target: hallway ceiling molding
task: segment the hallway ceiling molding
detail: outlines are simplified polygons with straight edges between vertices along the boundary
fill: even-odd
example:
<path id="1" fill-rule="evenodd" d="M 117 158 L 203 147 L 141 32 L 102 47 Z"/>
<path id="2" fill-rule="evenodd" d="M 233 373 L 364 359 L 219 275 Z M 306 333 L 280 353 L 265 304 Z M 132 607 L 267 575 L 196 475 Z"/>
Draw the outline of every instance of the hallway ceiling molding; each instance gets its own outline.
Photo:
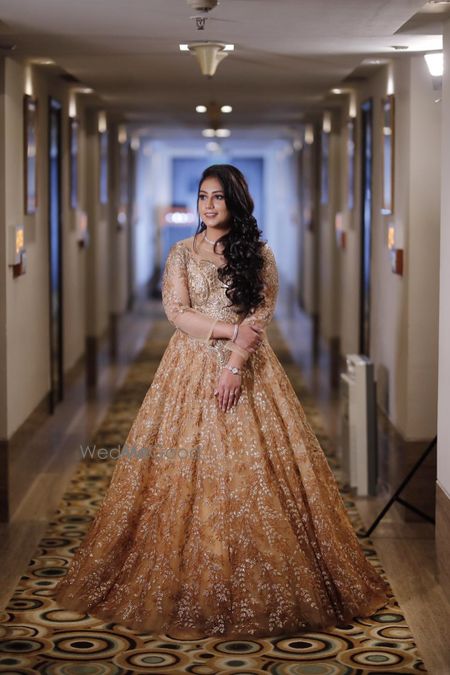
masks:
<path id="1" fill-rule="evenodd" d="M 133 121 L 169 127 L 201 128 L 194 109 L 200 101 L 214 99 L 227 102 L 234 107 L 226 126 L 269 125 L 297 124 L 302 111 L 318 111 L 330 89 L 336 86 L 357 69 L 365 57 L 392 54 L 392 45 L 400 42 L 408 46 L 408 52 L 436 49 L 438 34 L 419 35 L 417 27 L 406 34 L 403 29 L 423 7 L 423 0 L 340 0 L 223 0 L 209 15 L 225 20 L 207 23 L 201 39 L 236 44 L 232 58 L 225 60 L 211 81 L 202 76 L 194 59 L 187 59 L 179 50 L 179 44 L 197 40 L 199 34 L 190 18 L 193 9 L 183 0 L 79 0 L 75 3 L 40 0 L 0 0 L 0 39 L 17 43 L 14 58 L 44 56 L 54 59 L 60 67 L 94 89 L 104 102 L 106 108 Z"/>

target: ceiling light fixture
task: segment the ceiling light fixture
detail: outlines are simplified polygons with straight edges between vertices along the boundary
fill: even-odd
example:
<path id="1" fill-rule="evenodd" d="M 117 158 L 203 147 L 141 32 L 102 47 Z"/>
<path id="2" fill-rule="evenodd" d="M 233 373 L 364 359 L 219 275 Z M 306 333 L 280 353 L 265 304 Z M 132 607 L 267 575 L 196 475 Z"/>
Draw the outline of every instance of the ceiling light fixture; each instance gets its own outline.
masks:
<path id="1" fill-rule="evenodd" d="M 193 42 L 185 44 L 185 43 L 179 45 L 180 51 L 188 51 L 196 57 L 199 63 L 202 74 L 208 77 L 212 77 L 215 73 L 220 62 L 227 56 L 229 52 L 234 50 L 234 45 L 220 42 L 210 42 Z"/>
<path id="2" fill-rule="evenodd" d="M 225 105 L 221 106 L 221 112 L 224 113 L 231 113 L 232 111 L 232 106 L 230 105 Z"/>
<path id="3" fill-rule="evenodd" d="M 340 94 L 342 93 L 342 89 L 338 88 L 334 88 L 330 91 L 334 94 Z"/>
<path id="4" fill-rule="evenodd" d="M 214 129 L 212 128 L 206 128 L 208 129 L 203 129 L 202 134 L 205 137 L 210 138 L 214 137 L 223 138 L 229 137 L 231 135 L 231 131 L 229 129 L 223 128 Z"/>
<path id="5" fill-rule="evenodd" d="M 197 105 L 196 108 L 196 112 L 199 113 L 206 113 L 207 111 L 207 107 L 204 105 Z"/>

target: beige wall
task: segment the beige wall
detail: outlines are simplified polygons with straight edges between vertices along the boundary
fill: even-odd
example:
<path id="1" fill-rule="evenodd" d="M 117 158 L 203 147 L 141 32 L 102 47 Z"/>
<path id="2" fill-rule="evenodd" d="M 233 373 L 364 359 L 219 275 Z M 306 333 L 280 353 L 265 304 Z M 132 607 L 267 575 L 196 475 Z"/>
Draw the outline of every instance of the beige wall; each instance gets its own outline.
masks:
<path id="1" fill-rule="evenodd" d="M 122 161 L 128 168 L 129 162 L 129 154 L 121 160 L 121 146 L 119 142 L 119 124 L 110 122 L 111 137 L 110 152 L 110 164 L 112 173 L 110 185 L 110 203 L 112 207 L 110 214 L 111 232 L 110 241 L 111 263 L 109 267 L 110 279 L 109 287 L 110 291 L 110 308 L 113 313 L 120 314 L 126 310 L 128 299 L 128 252 L 127 229 L 132 224 L 128 222 L 129 213 L 127 209 L 127 221 L 123 226 L 118 223 L 117 216 L 120 204 L 120 193 L 121 165 Z"/>
<path id="2" fill-rule="evenodd" d="M 320 205 L 319 225 L 320 229 L 319 240 L 319 297 L 320 331 L 323 338 L 328 341 L 333 338 L 339 336 L 341 294 L 339 284 L 339 271 L 340 261 L 338 249 L 336 245 L 335 226 L 335 217 L 340 208 L 340 183 L 339 179 L 340 171 L 340 135 L 339 116 L 334 113 L 332 127 L 329 134 L 328 181 L 328 202 Z"/>
<path id="3" fill-rule="evenodd" d="M 0 250 L 1 254 L 0 259 L 0 439 L 5 438 L 7 425 L 7 385 L 6 330 L 6 242 L 6 225 L 4 208 L 0 208 Z M 5 77 L 5 59 L 0 57 L 0 173 L 0 205 L 5 203 L 6 162 L 4 161 L 5 153 L 5 101 L 6 99 L 4 87 Z"/>
<path id="4" fill-rule="evenodd" d="M 1 263 L 0 310 L 1 327 L 0 344 L 0 390 L 2 397 L 0 424 L 0 438 L 8 439 L 48 393 L 50 384 L 49 345 L 48 191 L 47 135 L 48 131 L 48 96 L 54 96 L 62 103 L 62 141 L 63 145 L 62 176 L 63 339 L 64 351 L 64 372 L 68 371 L 84 354 L 86 335 L 101 335 L 107 328 L 111 306 L 120 313 L 126 305 L 126 267 L 124 263 L 127 237 L 120 232 L 114 265 L 123 279 L 112 287 L 110 281 L 111 258 L 110 251 L 110 219 L 114 216 L 115 192 L 108 206 L 98 205 L 98 163 L 97 110 L 86 111 L 82 95 L 77 96 L 77 115 L 80 120 L 79 169 L 79 209 L 88 212 L 91 242 L 86 250 L 78 246 L 76 228 L 77 214 L 69 205 L 69 166 L 68 141 L 69 85 L 49 69 L 34 66 L 31 71 L 32 90 L 39 102 L 38 159 L 38 209 L 36 214 L 25 216 L 23 205 L 23 98 L 27 76 L 27 66 L 7 57 L 4 61 L 4 83 L 0 117 L 0 135 L 4 150 L 4 161 L 0 175 L 0 188 L 6 194 L 1 215 L 1 251 L 6 251 L 6 232 L 9 225 L 24 223 L 27 258 L 27 272 L 15 280 L 7 264 L 5 252 Z M 89 113 L 91 117 L 90 136 L 88 127 Z"/>
<path id="5" fill-rule="evenodd" d="M 378 401 L 400 433 L 408 440 L 428 439 L 435 434 L 437 401 L 437 328 L 438 306 L 440 157 L 440 106 L 435 103 L 431 80 L 422 56 L 410 56 L 395 60 L 391 66 L 378 68 L 372 77 L 355 86 L 358 116 L 357 140 L 361 134 L 359 114 L 361 102 L 373 98 L 373 196 L 370 355 L 375 365 Z M 361 221 L 360 212 L 360 146 L 356 146 L 356 170 L 355 203 L 352 213 L 347 208 L 348 163 L 347 158 L 347 109 L 344 110 L 339 139 L 331 135 L 330 154 L 330 174 L 335 176 L 337 195 L 331 190 L 329 206 L 321 208 L 320 253 L 320 321 L 322 334 L 326 339 L 340 334 L 342 355 L 358 351 L 359 322 Z M 381 214 L 382 198 L 382 98 L 387 94 L 389 73 L 391 73 L 395 96 L 395 202 L 393 215 Z M 392 273 L 387 241 L 388 226 L 395 224 L 398 247 L 403 247 L 405 257 L 404 276 Z M 347 233 L 347 248 L 337 250 L 334 234 L 334 213 L 341 208 Z"/>
<path id="6" fill-rule="evenodd" d="M 38 210 L 35 215 L 25 216 L 23 205 L 23 165 L 22 156 L 23 118 L 22 111 L 25 86 L 25 71 L 22 65 L 11 59 L 5 59 L 5 159 L 6 173 L 5 226 L 24 223 L 28 268 L 26 274 L 14 280 L 10 268 L 4 270 L 6 281 L 7 372 L 6 376 L 7 404 L 6 428 L 1 431 L 8 438 L 47 393 L 49 386 L 48 282 L 48 259 L 47 189 L 46 164 L 43 150 L 46 146 L 47 121 L 44 108 L 48 94 L 47 83 L 35 74 L 33 78 L 33 93 L 39 97 L 39 119 L 38 141 L 41 151 L 38 156 L 39 181 L 38 186 Z"/>
<path id="7" fill-rule="evenodd" d="M 408 343 L 407 397 L 408 403 L 406 424 L 409 436 L 416 439 L 435 436 L 437 425 L 438 324 L 439 320 L 439 270 L 441 165 L 440 161 L 441 143 L 441 105 L 434 102 L 438 92 L 433 91 L 429 74 L 423 57 L 413 57 L 411 61 L 410 89 L 411 93 L 409 220 L 410 233 L 408 251 L 409 273 L 409 297 L 407 313 Z"/>
<path id="8" fill-rule="evenodd" d="M 450 70 L 447 66 L 444 76 L 442 106 L 442 187 L 441 206 L 442 210 L 440 250 L 440 290 L 439 335 L 439 398 L 438 421 L 438 452 L 437 479 L 445 494 L 450 498 L 450 345 L 450 196 Z M 450 62 L 450 20 L 445 23 L 444 38 L 444 50 L 446 63 Z M 444 527 L 442 532 L 448 543 L 448 527 Z M 443 563 L 448 568 L 448 558 Z M 446 554 L 449 546 L 445 546 Z"/>

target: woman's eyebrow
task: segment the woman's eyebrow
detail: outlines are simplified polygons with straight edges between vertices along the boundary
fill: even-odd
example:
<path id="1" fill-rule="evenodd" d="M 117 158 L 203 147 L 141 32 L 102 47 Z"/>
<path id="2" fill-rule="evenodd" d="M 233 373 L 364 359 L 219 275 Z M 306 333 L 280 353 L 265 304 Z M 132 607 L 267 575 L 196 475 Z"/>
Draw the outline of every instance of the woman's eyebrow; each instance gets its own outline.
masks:
<path id="1" fill-rule="evenodd" d="M 215 193 L 223 193 L 223 190 L 215 190 L 217 191 L 212 191 L 213 195 Z M 207 191 L 201 190 L 200 189 L 199 194 L 202 193 L 207 194 Z"/>

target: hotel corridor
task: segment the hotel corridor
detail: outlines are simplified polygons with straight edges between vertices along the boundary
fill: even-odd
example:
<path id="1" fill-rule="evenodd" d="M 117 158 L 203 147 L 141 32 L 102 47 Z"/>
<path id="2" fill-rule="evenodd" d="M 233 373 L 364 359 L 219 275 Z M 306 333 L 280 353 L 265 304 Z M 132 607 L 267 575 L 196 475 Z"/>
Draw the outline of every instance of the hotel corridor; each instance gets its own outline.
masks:
<path id="1" fill-rule="evenodd" d="M 198 675 L 269 673 L 297 675 L 450 674 L 450 231 L 450 1 L 312 0 L 105 0 L 74 3 L 45 0 L 0 0 L 0 570 L 0 673 L 194 673 Z M 271 487 L 279 500 L 272 513 L 291 513 L 284 544 L 295 531 L 296 517 L 309 536 L 295 542 L 289 556 L 298 561 L 296 544 L 318 537 L 320 517 L 313 518 L 314 494 L 295 496 L 312 474 L 304 452 L 318 441 L 337 484 L 349 519 L 368 562 L 389 586 L 388 603 L 374 612 L 322 629 L 311 627 L 293 634 L 232 637 L 206 634 L 191 639 L 148 632 L 58 604 L 54 594 L 99 513 L 127 437 L 171 341 L 193 349 L 191 363 L 223 369 L 224 353 L 241 366 L 243 403 L 258 417 L 260 447 L 253 426 L 235 428 L 249 461 L 254 444 L 268 460 L 251 466 L 268 480 L 254 496 L 259 508 Z M 266 335 L 251 357 L 217 308 L 217 258 L 191 258 L 177 273 L 176 291 L 164 292 L 163 276 L 177 243 L 199 233 L 224 232 L 219 216 L 230 213 L 236 239 L 225 232 L 232 279 L 244 298 L 255 298 L 256 227 L 276 261 L 278 291 L 273 319 L 263 300 Z M 252 389 L 259 362 L 267 365 L 267 339 L 314 432 L 295 447 L 283 444 L 300 422 L 292 410 L 269 401 L 270 389 Z M 231 209 L 231 187 L 202 193 L 210 208 L 201 206 L 201 174 L 208 166 L 235 166 L 245 177 L 253 203 L 251 218 Z M 254 527 L 254 557 L 239 568 L 229 542 L 240 540 L 222 513 L 225 535 L 203 547 L 227 552 L 224 565 L 233 579 L 259 563 L 262 576 L 253 597 L 270 588 L 255 543 L 267 529 Z M 362 590 L 337 588 L 349 559 L 357 568 L 357 556 L 348 551 L 334 577 L 321 558 L 329 541 L 312 549 L 332 606 Z M 306 564 L 280 579 L 279 589 L 295 588 L 313 607 Z M 180 438 L 187 435 L 179 381 L 174 369 L 169 419 L 179 420 Z M 215 585 L 206 575 L 202 598 L 227 597 L 216 568 Z M 227 506 L 251 472 L 248 464 L 230 479 Z M 151 556 L 149 535 L 140 560 L 132 541 L 119 543 L 138 566 Z M 231 451 L 232 424 L 221 417 L 224 454 Z M 267 560 L 285 560 L 281 539 L 266 549 Z M 135 500 L 140 516 L 150 507 L 151 486 Z M 189 474 L 187 461 L 171 478 L 201 476 L 200 463 Z M 199 422 L 208 428 L 211 401 L 205 397 Z M 183 320 L 197 312 L 200 327 L 189 330 Z M 179 313 L 177 323 L 167 310 L 169 297 Z M 127 508 L 118 514 L 117 529 L 127 520 Z M 238 604 L 238 595 L 230 598 L 230 617 Z M 287 596 L 278 595 L 279 619 Z M 273 377 L 272 391 L 287 390 Z M 140 593 L 148 599 L 142 570 Z M 195 262 L 196 282 L 186 273 Z M 99 577 L 99 596 L 109 594 Z M 180 540 L 187 551 L 187 525 Z M 198 311 L 209 298 L 211 311 Z M 206 379 L 196 389 L 203 397 Z"/>

